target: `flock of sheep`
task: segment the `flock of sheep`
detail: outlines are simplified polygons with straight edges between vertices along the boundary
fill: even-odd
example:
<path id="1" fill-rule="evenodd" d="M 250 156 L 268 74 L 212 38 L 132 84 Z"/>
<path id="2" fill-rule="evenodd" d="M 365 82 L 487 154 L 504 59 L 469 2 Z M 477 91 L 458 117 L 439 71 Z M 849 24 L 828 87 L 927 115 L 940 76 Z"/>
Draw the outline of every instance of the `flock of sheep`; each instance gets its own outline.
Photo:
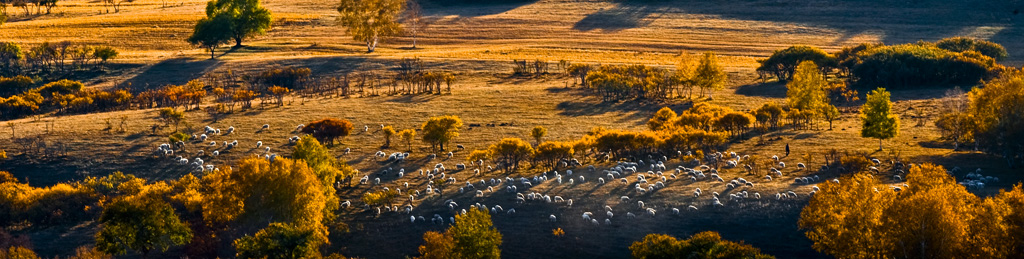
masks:
<path id="1" fill-rule="evenodd" d="M 436 211 L 429 221 L 436 224 L 454 223 L 453 215 L 446 218 L 440 214 L 461 214 L 473 207 L 499 214 L 516 215 L 516 209 L 528 209 L 544 204 L 568 209 L 583 199 L 596 201 L 584 203 L 603 210 L 603 214 L 596 214 L 581 207 L 583 223 L 612 225 L 616 213 L 625 212 L 625 220 L 618 219 L 614 222 L 631 220 L 641 215 L 654 218 L 661 211 L 668 211 L 672 215 L 681 215 L 683 211 L 696 212 L 703 207 L 720 207 L 747 202 L 765 203 L 814 195 L 819 189 L 816 184 L 826 179 L 816 174 L 828 171 L 829 167 L 823 166 L 816 172 L 809 171 L 805 163 L 797 163 L 796 169 L 784 174 L 787 165 L 777 156 L 772 156 L 776 166 L 768 169 L 769 173 L 752 181 L 739 176 L 723 177 L 725 170 L 736 169 L 729 174 L 746 176 L 752 167 L 740 163 L 750 158 L 732 152 L 707 154 L 703 162 L 724 161 L 724 167 L 715 168 L 698 160 L 680 161 L 678 167 L 667 167 L 668 157 L 640 159 L 635 162 L 621 162 L 600 171 L 595 165 L 583 166 L 577 159 L 567 159 L 560 162 L 564 172 L 550 171 L 531 176 L 488 177 L 480 173 L 500 174 L 482 160 L 455 164 L 455 170 L 451 170 L 441 162 L 428 169 L 418 169 L 418 176 L 408 176 L 404 167 L 394 171 L 393 166 L 401 166 L 412 155 L 407 152 L 388 153 L 381 150 L 374 154 L 383 168 L 371 179 L 367 174 L 358 179 L 359 188 L 393 188 L 402 196 L 408 195 L 401 208 L 393 204 L 374 208 L 364 204 L 363 208 L 381 216 L 385 212 L 406 213 L 412 223 L 428 221 L 423 215 L 412 215 L 417 211 Z M 173 157 L 176 150 L 184 150 L 187 143 L 203 148 L 195 152 L 191 159 L 180 155 L 172 158 L 174 162 L 194 172 L 207 172 L 219 170 L 215 165 L 204 162 L 203 158 L 211 159 L 240 145 L 236 139 L 230 142 L 224 140 L 220 146 L 213 138 L 231 135 L 236 129 L 232 126 L 224 130 L 206 126 L 201 134 L 191 136 L 191 140 L 160 144 L 154 152 L 167 157 Z M 609 191 L 609 197 L 581 197 L 573 198 L 549 194 L 557 190 L 568 193 L 577 188 L 600 188 L 606 185 L 618 185 L 624 188 L 616 194 Z M 996 177 L 982 175 L 980 169 L 968 174 L 960 184 L 970 188 L 984 188 L 986 183 L 999 181 Z M 780 190 L 764 198 L 760 191 L 772 190 L 757 186 L 786 178 L 792 179 L 791 190 Z M 277 156 L 260 140 L 254 144 L 254 151 L 271 161 Z M 898 191 L 907 185 L 902 183 L 904 173 L 897 165 L 893 179 L 893 189 Z M 449 189 L 458 189 L 458 195 L 443 192 L 432 183 L 437 179 L 443 179 Z M 508 209 L 500 205 L 488 206 L 479 202 L 486 198 L 508 201 Z M 644 202 L 644 198 L 665 204 L 685 204 L 683 209 L 666 205 L 659 206 Z M 651 195 L 669 187 L 676 187 L 657 199 Z M 444 202 L 437 204 L 429 199 L 436 195 L 448 197 Z M 870 170 L 878 173 L 881 161 L 874 159 Z M 455 158 L 455 152 L 448 152 L 443 155 L 446 163 Z M 429 162 L 438 159 L 438 154 L 428 154 L 423 158 Z M 552 213 L 545 220 L 558 223 L 559 217 Z M 300 140 L 299 136 L 290 136 L 287 143 L 294 144 Z M 257 132 L 269 131 L 271 125 L 263 124 Z M 352 201 L 343 201 L 341 208 L 352 208 Z M 395 180 L 388 182 L 380 179 L 389 176 L 394 176 Z M 421 184 L 410 186 L 409 181 L 423 180 Z M 299 124 L 293 132 L 301 132 L 304 125 Z M 344 148 L 344 154 L 349 154 L 352 148 Z M 681 157 L 693 154 L 678 152 Z M 364 133 L 369 131 L 369 126 L 363 126 Z M 457 150 L 464 150 L 463 145 L 457 145 Z M 386 187 L 400 181 L 401 185 Z M 954 168 L 951 173 L 959 172 L 960 168 Z M 342 188 L 343 184 L 338 182 L 336 187 Z M 469 206 L 459 206 L 460 202 Z M 504 193 L 495 191 L 503 189 Z"/>

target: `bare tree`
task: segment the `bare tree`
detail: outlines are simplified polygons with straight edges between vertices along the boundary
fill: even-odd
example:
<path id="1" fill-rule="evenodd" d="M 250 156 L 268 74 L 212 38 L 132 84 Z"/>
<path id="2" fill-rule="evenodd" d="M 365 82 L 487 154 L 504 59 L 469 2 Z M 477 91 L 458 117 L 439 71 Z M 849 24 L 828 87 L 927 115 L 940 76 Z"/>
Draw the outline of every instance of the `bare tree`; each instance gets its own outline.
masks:
<path id="1" fill-rule="evenodd" d="M 412 47 L 415 49 L 417 46 L 417 34 L 421 30 L 425 29 L 426 25 L 423 20 L 422 13 L 422 9 L 416 0 L 409 0 L 407 3 L 405 15 L 405 21 L 407 25 L 407 30 L 410 32 L 413 39 L 413 43 Z"/>

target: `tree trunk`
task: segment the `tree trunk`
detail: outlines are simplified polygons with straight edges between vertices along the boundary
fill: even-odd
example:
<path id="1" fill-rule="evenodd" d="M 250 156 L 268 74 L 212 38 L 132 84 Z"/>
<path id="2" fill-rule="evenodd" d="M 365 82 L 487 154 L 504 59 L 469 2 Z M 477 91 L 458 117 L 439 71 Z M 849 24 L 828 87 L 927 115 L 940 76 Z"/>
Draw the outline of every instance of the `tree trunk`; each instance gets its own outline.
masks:
<path id="1" fill-rule="evenodd" d="M 237 36 L 235 37 L 234 38 L 236 42 L 235 48 L 236 47 L 242 47 L 242 39 L 243 41 L 242 37 Z"/>
<path id="2" fill-rule="evenodd" d="M 879 147 L 878 151 L 882 151 L 883 149 L 882 143 L 882 139 L 880 137 L 879 139 Z"/>

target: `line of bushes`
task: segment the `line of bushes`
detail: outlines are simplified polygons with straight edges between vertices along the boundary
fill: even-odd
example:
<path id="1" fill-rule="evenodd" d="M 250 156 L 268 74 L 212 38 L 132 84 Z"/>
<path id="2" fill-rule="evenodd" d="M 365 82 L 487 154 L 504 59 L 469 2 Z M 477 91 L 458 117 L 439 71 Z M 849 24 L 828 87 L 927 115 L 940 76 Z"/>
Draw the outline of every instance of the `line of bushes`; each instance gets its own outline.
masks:
<path id="1" fill-rule="evenodd" d="M 952 37 L 933 42 L 921 42 L 897 45 L 865 44 L 846 48 L 831 54 L 812 46 L 794 46 L 777 51 L 767 59 L 760 61 L 761 65 L 757 70 L 761 79 L 775 78 L 781 81 L 790 80 L 797 65 L 803 61 L 812 61 L 819 66 L 824 74 L 833 73 L 837 76 L 846 78 L 856 85 L 877 86 L 896 89 L 940 85 L 972 85 L 995 77 L 1004 68 L 996 62 L 1008 57 L 1006 50 L 998 44 L 983 40 L 961 37 Z"/>

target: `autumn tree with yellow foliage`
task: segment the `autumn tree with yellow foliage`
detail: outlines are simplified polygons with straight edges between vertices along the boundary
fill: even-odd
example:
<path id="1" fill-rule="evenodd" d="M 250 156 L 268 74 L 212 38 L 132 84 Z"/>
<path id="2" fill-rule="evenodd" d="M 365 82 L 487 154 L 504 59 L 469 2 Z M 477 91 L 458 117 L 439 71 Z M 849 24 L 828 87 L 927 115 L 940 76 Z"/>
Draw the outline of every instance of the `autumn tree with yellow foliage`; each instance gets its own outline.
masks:
<path id="1" fill-rule="evenodd" d="M 969 192 L 940 166 L 929 164 L 912 167 L 907 175 L 907 187 L 896 188 L 882 183 L 866 173 L 860 173 L 841 178 L 838 183 L 829 181 L 818 185 L 821 189 L 812 198 L 801 214 L 800 227 L 807 230 L 806 236 L 814 242 L 813 246 L 817 251 L 841 258 L 1018 258 L 1024 254 L 1024 241 L 1010 237 L 1014 235 L 1020 236 L 1024 220 L 1024 193 L 1019 185 L 996 196 L 983 199 Z"/>
<path id="2" fill-rule="evenodd" d="M 455 224 L 448 228 L 443 234 L 438 232 L 430 231 L 424 234 L 424 244 L 418 248 L 422 259 L 445 258 L 500 258 L 500 246 L 502 242 L 502 235 L 493 227 L 489 212 L 481 209 L 472 209 L 463 214 L 456 214 L 455 219 Z"/>

